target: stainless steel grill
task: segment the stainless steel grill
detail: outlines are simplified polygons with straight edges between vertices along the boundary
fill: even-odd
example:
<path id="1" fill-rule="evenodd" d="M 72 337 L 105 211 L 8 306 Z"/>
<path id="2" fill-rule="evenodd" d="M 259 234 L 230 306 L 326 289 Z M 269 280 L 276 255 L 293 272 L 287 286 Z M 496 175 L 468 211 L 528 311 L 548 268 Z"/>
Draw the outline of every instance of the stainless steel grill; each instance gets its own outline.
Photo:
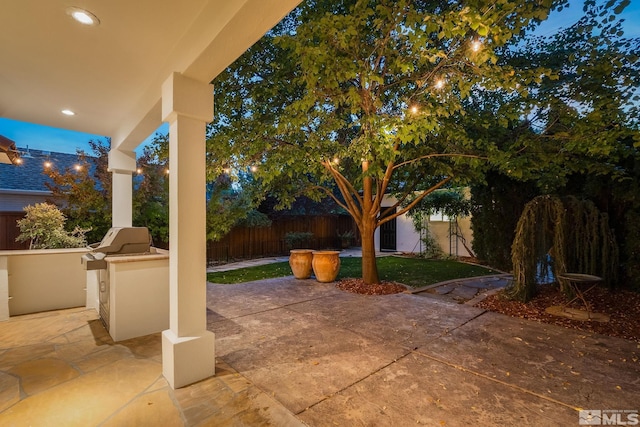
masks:
<path id="1" fill-rule="evenodd" d="M 144 255 L 153 253 L 150 242 L 150 236 L 147 227 L 114 227 L 109 230 L 100 243 L 97 243 L 89 245 L 90 252 L 82 256 L 82 263 L 86 270 L 96 270 L 98 281 L 99 310 L 100 318 L 111 335 L 111 327 L 110 322 L 112 306 L 111 299 L 111 279 L 109 270 L 107 267 L 107 255 L 111 258 L 118 256 Z"/>
<path id="2" fill-rule="evenodd" d="M 82 262 L 86 270 L 106 269 L 107 265 L 104 257 L 109 256 L 140 254 L 146 254 L 151 253 L 151 241 L 148 229 L 145 227 L 114 227 L 109 230 L 100 243 L 95 243 L 88 246 L 92 251 L 82 256 Z"/>

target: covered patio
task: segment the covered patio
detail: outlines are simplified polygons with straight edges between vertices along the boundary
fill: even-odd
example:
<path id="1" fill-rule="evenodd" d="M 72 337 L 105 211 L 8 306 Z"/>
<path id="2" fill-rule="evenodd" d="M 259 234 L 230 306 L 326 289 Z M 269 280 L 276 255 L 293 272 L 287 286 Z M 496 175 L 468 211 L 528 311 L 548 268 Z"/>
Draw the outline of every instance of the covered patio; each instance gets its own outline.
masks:
<path id="1" fill-rule="evenodd" d="M 82 9 L 98 20 L 82 25 L 70 17 L 78 9 L 61 0 L 24 0 L 4 6 L 0 18 L 0 54 L 4 64 L 0 74 L 0 116 L 8 118 L 111 137 L 109 165 L 113 180 L 113 227 L 132 226 L 132 175 L 136 169 L 135 148 L 165 121 L 170 127 L 170 199 L 169 328 L 155 334 L 114 342 L 103 326 L 95 308 L 75 308 L 8 317 L 10 271 L 5 259 L 0 264 L 0 369 L 0 425 L 114 425 L 316 426 L 335 425 L 577 425 L 581 409 L 637 411 L 640 373 L 638 343 L 519 320 L 419 295 L 364 296 L 345 293 L 328 284 L 284 278 L 227 286 L 205 283 L 205 126 L 214 117 L 212 79 L 300 2 L 295 0 L 82 1 Z"/>
<path id="2" fill-rule="evenodd" d="M 0 117 L 110 137 L 109 169 L 112 174 L 113 227 L 132 227 L 132 176 L 136 169 L 135 149 L 164 122 L 169 124 L 170 196 L 169 327 L 163 332 L 162 357 L 163 375 L 172 387 L 178 388 L 214 375 L 214 335 L 206 329 L 205 244 L 205 134 L 206 124 L 213 119 L 213 87 L 209 84 L 215 77 L 298 4 L 300 0 L 247 0 L 230 2 L 221 0 L 101 1 L 89 0 L 73 6 L 62 0 L 27 0 L 3 5 L 0 17 L 0 55 L 3 65 L 0 75 Z M 7 320 L 11 270 L 7 258 L 0 259 L 0 320 Z"/>
<path id="3" fill-rule="evenodd" d="M 462 426 L 475 425 L 578 425 L 580 410 L 598 410 L 621 421 L 638 409 L 640 369 L 638 343 L 494 314 L 468 305 L 445 302 L 434 297 L 406 294 L 369 296 L 346 293 L 329 284 L 289 277 L 232 285 L 207 284 L 207 329 L 216 335 L 216 376 L 174 391 L 162 375 L 160 333 L 116 343 L 112 342 L 93 310 L 73 309 L 16 317 L 0 324 L 0 425 L 96 425 L 109 426 L 132 425 L 299 426 L 365 425 L 369 426 L 428 425 Z"/>

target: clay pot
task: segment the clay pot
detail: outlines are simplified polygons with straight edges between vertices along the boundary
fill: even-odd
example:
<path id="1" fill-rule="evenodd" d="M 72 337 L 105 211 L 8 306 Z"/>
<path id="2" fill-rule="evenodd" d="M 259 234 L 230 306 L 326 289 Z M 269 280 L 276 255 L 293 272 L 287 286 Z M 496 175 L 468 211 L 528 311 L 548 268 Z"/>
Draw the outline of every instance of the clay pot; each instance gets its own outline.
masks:
<path id="1" fill-rule="evenodd" d="M 312 267 L 317 281 L 323 283 L 335 281 L 340 268 L 340 264 L 339 251 L 313 251 Z"/>
<path id="2" fill-rule="evenodd" d="M 312 249 L 296 249 L 294 250 L 290 250 L 289 264 L 296 279 L 306 279 L 310 277 L 312 272 Z"/>

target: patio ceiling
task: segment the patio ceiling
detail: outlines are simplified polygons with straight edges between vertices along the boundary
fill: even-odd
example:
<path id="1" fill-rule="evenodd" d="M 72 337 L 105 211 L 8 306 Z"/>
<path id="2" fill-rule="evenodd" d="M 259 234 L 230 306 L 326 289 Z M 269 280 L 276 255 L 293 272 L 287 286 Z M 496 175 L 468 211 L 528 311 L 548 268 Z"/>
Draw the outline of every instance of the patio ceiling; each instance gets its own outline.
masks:
<path id="1" fill-rule="evenodd" d="M 109 0 L 77 0 L 22 0 L 5 2 L 0 8 L 0 117 L 112 137 L 112 147 L 131 151 L 161 124 L 161 85 L 174 71 L 203 82 L 210 81 L 298 4 L 301 0 Z M 101 22 L 96 26 L 85 26 L 74 21 L 66 12 L 71 5 L 92 12 Z M 76 114 L 68 117 L 60 112 L 68 108 Z"/>

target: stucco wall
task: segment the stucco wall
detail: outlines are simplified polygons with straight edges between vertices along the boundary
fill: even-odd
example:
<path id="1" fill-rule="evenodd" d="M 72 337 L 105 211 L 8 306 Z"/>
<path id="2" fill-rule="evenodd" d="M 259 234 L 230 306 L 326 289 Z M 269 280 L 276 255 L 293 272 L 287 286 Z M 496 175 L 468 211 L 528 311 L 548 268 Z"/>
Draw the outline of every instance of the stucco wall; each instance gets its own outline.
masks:
<path id="1" fill-rule="evenodd" d="M 400 216 L 396 220 L 396 249 L 398 252 L 411 253 L 420 253 L 422 249 L 419 232 L 415 229 L 412 218 L 405 214 Z M 470 255 L 464 246 L 461 239 L 450 238 L 449 225 L 449 221 L 428 221 L 427 224 L 429 231 L 445 254 L 450 254 L 458 256 L 468 256 Z M 466 241 L 467 246 L 471 247 L 473 236 L 471 229 L 471 217 L 458 218 L 460 231 Z M 391 206 L 395 203 L 395 199 L 386 195 L 381 206 Z M 375 235 L 375 244 L 376 250 L 380 250 L 380 232 L 377 228 Z"/>
<path id="2" fill-rule="evenodd" d="M 0 304 L 4 309 L 0 309 L 2 315 L 8 305 L 8 312 L 9 316 L 66 308 L 85 306 L 86 302 L 86 273 L 81 263 L 81 256 L 88 251 L 84 248 L 70 249 L 0 251 Z M 7 295 L 8 301 L 4 300 L 3 295 Z"/>
<path id="3" fill-rule="evenodd" d="M 168 251 L 158 250 L 159 254 L 150 256 L 129 256 L 108 258 L 110 311 L 109 318 L 109 333 L 116 342 L 169 329 L 169 256 Z"/>

